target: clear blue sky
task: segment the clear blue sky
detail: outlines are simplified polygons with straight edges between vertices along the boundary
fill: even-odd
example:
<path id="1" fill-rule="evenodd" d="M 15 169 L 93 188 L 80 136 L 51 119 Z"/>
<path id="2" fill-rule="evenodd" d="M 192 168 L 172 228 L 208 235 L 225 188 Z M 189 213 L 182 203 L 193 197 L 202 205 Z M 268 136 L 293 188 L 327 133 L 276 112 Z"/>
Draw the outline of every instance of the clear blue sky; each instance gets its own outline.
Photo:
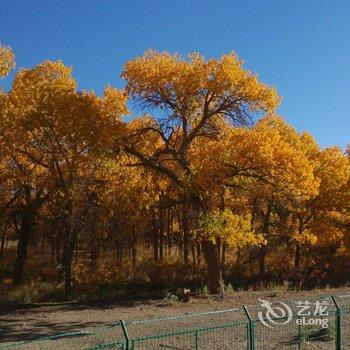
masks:
<path id="1" fill-rule="evenodd" d="M 104 85 L 109 83 L 118 87 L 124 87 L 120 75 L 124 62 L 150 48 L 184 54 L 195 51 L 202 53 L 206 58 L 215 57 L 233 50 L 246 61 L 246 67 L 259 74 L 263 81 L 276 86 L 284 100 L 278 112 L 299 130 L 309 130 L 322 146 L 339 145 L 344 148 L 350 141 L 350 1 L 324 0 L 303 1 L 271 0 L 260 1 L 208 0 L 145 1 L 137 0 L 70 0 L 0 0 L 0 42 L 12 46 L 16 54 L 18 67 L 31 67 L 44 60 L 62 59 L 66 65 L 72 65 L 81 89 L 92 89 L 100 93 Z M 8 88 L 11 78 L 0 83 Z"/>

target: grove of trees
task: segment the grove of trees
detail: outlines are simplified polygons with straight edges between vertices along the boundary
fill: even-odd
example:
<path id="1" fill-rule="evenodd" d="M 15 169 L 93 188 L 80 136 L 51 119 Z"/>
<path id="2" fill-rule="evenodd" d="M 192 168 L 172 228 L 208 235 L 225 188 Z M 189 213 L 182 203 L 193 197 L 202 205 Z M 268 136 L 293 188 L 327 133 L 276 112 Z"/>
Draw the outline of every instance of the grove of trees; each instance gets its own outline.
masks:
<path id="1" fill-rule="evenodd" d="M 17 70 L 10 91 L 0 90 L 0 293 L 3 299 L 23 286 L 51 285 L 66 297 L 111 291 L 170 290 L 188 287 L 194 290 L 207 287 L 210 293 L 223 293 L 227 285 L 239 288 L 286 282 L 297 288 L 350 283 L 350 156 L 337 147 L 320 148 L 310 133 L 297 131 L 275 112 L 281 100 L 275 88 L 260 82 L 257 76 L 244 68 L 241 60 L 233 53 L 207 61 L 200 54 L 191 54 L 184 58 L 178 55 L 149 50 L 139 57 L 126 62 L 122 77 L 126 83 L 123 91 L 107 85 L 102 96 L 90 91 L 80 91 L 69 67 L 58 61 L 46 61 L 33 68 Z M 11 48 L 0 45 L 0 77 L 5 78 L 15 66 L 15 58 Z"/>

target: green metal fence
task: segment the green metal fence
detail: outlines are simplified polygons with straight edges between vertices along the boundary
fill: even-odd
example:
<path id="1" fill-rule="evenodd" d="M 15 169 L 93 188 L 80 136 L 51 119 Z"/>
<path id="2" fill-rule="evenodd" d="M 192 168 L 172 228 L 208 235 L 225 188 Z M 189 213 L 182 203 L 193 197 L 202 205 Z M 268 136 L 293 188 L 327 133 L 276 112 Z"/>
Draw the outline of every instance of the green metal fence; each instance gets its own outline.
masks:
<path id="1" fill-rule="evenodd" d="M 187 315 L 178 317 L 169 317 L 150 320 L 134 321 L 120 321 L 115 324 L 102 327 L 38 338 L 33 340 L 14 343 L 0 344 L 0 350 L 13 350 L 17 349 L 64 350 L 78 349 L 83 350 L 111 349 L 132 350 L 164 350 L 168 349 L 179 350 L 241 350 L 265 350 L 269 349 L 284 350 L 310 350 L 315 349 L 326 350 L 330 349 L 343 350 L 350 349 L 350 295 L 334 297 L 323 297 L 301 302 L 296 300 L 282 303 L 278 302 L 272 303 L 268 313 L 262 305 L 248 306 L 232 309 Z M 311 310 L 314 306 L 318 310 Z"/>

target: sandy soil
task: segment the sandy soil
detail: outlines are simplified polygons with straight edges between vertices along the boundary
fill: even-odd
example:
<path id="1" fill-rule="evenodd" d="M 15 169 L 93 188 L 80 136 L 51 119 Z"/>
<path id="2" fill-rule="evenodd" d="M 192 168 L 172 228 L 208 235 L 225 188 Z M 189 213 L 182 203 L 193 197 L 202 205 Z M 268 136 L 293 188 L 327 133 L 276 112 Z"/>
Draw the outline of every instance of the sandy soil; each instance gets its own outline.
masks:
<path id="1" fill-rule="evenodd" d="M 23 305 L 0 305 L 0 343 L 24 340 L 45 334 L 54 334 L 64 332 L 69 332 L 114 323 L 121 319 L 130 320 L 150 319 L 160 317 L 177 316 L 194 313 L 234 308 L 243 305 L 259 305 L 258 299 L 279 300 L 286 300 L 290 299 L 307 300 L 322 296 L 350 294 L 350 287 L 347 288 L 315 290 L 302 292 L 277 290 L 229 292 L 224 298 L 206 296 L 194 297 L 187 302 L 168 300 L 140 300 L 122 301 L 110 303 L 58 303 Z"/>

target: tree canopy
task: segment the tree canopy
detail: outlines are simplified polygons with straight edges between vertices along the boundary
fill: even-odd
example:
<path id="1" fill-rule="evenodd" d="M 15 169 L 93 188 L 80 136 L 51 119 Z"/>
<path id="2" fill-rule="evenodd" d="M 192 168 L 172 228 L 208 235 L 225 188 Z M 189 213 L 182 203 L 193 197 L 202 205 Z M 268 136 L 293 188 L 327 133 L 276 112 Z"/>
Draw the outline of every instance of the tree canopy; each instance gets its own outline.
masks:
<path id="1" fill-rule="evenodd" d="M 308 132 L 299 132 L 275 112 L 281 100 L 275 88 L 260 81 L 258 76 L 247 70 L 234 52 L 209 61 L 197 53 L 185 56 L 150 50 L 126 63 L 122 75 L 126 83 L 125 90 L 107 86 L 101 96 L 91 91 L 79 90 L 71 68 L 60 61 L 46 61 L 33 68 L 22 68 L 15 72 L 10 92 L 0 91 L 0 280 L 9 281 L 8 295 L 22 284 L 31 283 L 37 285 L 49 281 L 67 297 L 89 293 L 100 293 L 103 288 L 114 290 L 126 285 L 128 290 L 139 289 L 175 290 L 179 288 L 209 289 L 211 293 L 223 293 L 226 285 L 241 286 L 287 281 L 298 286 L 311 286 L 314 280 L 329 285 L 331 275 L 341 265 L 350 266 L 350 156 L 337 147 L 321 148 Z M 14 54 L 10 48 L 0 45 L 0 77 L 5 78 L 15 66 Z M 337 276 L 337 283 L 347 283 L 350 277 L 346 272 Z"/>

